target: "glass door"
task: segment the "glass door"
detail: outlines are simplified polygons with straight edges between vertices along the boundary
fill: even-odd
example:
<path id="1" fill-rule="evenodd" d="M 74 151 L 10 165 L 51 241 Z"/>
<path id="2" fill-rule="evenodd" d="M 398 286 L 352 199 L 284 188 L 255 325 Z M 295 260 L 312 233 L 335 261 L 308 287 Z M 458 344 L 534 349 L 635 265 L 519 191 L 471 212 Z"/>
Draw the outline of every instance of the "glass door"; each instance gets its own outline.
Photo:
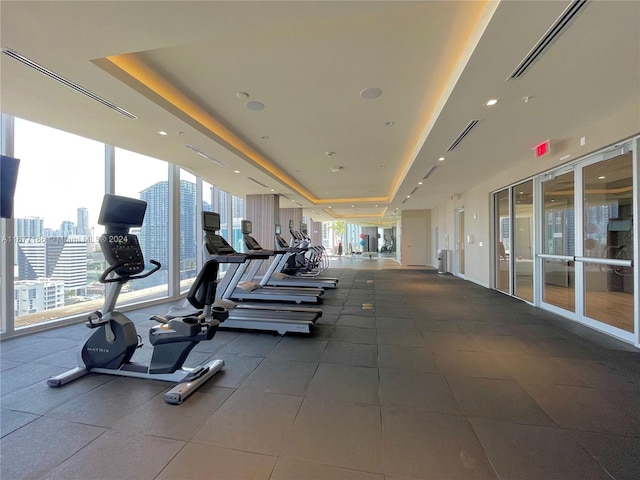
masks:
<path id="1" fill-rule="evenodd" d="M 514 220 L 513 231 L 513 252 L 514 278 L 514 295 L 529 302 L 533 302 L 533 227 L 534 223 L 533 218 L 534 211 L 533 206 L 533 181 L 531 180 L 515 186 L 512 188 Z"/>
<path id="2" fill-rule="evenodd" d="M 574 260 L 575 248 L 575 220 L 574 201 L 575 191 L 574 170 L 558 175 L 541 182 L 541 191 L 543 215 L 541 224 L 542 232 L 541 258 L 542 302 L 575 313 L 575 264 Z"/>

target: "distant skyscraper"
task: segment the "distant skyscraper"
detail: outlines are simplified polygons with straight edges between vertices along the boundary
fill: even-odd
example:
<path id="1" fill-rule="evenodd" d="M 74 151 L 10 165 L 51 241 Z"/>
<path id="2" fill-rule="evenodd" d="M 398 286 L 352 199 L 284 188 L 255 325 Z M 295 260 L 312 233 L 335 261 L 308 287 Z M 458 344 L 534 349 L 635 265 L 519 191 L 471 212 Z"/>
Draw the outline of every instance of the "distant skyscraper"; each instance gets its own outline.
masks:
<path id="1" fill-rule="evenodd" d="M 77 208 L 77 222 L 76 233 L 79 235 L 84 235 L 88 237 L 92 237 L 92 231 L 89 222 L 89 209 L 82 207 Z"/>
<path id="2" fill-rule="evenodd" d="M 140 192 L 140 198 L 148 203 L 144 222 L 140 230 L 140 243 L 147 261 L 151 259 L 159 261 L 164 267 L 168 263 L 168 181 L 161 181 Z M 180 180 L 180 257 L 181 261 L 190 260 L 195 260 L 196 256 L 196 188 L 194 183 L 184 180 Z"/>
<path id="3" fill-rule="evenodd" d="M 44 225 L 43 227 L 44 220 L 39 217 L 27 217 L 23 218 L 15 218 L 15 233 L 16 237 L 23 239 L 40 237 L 44 236 Z"/>
<path id="4" fill-rule="evenodd" d="M 139 242 L 147 262 L 152 259 L 161 263 L 164 269 L 168 267 L 168 181 L 160 181 L 140 192 L 140 199 L 147 202 L 147 208 L 143 224 L 140 229 Z"/>
<path id="5" fill-rule="evenodd" d="M 70 221 L 64 221 L 61 223 L 60 232 L 60 236 L 65 237 L 76 234 L 75 233 L 75 231 L 76 227 L 74 223 Z"/>

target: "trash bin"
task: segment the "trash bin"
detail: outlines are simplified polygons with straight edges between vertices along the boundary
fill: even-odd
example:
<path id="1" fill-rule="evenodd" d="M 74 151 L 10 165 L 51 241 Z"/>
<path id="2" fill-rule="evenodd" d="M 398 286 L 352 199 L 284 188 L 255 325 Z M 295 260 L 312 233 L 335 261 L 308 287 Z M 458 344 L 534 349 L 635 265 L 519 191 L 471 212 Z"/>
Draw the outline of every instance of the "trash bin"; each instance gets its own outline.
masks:
<path id="1" fill-rule="evenodd" d="M 447 260 L 448 256 L 448 250 L 439 250 L 438 253 L 438 273 L 447 273 L 448 264 Z"/>

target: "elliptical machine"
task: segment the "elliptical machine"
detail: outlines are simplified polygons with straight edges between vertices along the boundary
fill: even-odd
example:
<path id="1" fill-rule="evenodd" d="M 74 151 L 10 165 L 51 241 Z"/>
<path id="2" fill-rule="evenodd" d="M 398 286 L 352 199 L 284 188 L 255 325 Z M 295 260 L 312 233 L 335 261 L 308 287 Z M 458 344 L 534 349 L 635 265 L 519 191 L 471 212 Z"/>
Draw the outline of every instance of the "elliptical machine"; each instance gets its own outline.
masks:
<path id="1" fill-rule="evenodd" d="M 176 386 L 164 395 L 165 402 L 178 405 L 224 366 L 224 360 L 215 359 L 193 369 L 183 368 L 184 363 L 194 346 L 201 341 L 212 339 L 220 323 L 228 317 L 228 310 L 213 306 L 217 286 L 218 264 L 215 260 L 207 262 L 196 278 L 187 297 L 200 314 L 168 319 L 156 317 L 160 324 L 149 329 L 149 338 L 153 351 L 149 365 L 131 362 L 132 355 L 142 346 L 133 321 L 114 309 L 121 289 L 127 282 L 148 277 L 161 268 L 159 261 L 151 260 L 154 267 L 145 273 L 144 257 L 136 235 L 129 233 L 129 228 L 142 226 L 147 203 L 141 200 L 107 194 L 104 198 L 98 222 L 106 227 L 106 233 L 100 237 L 100 244 L 108 266 L 99 279 L 107 288 L 103 310 L 92 313 L 85 324 L 92 330 L 79 353 L 79 366 L 47 380 L 47 384 L 52 387 L 59 387 L 90 373 L 99 373 L 174 382 Z"/>

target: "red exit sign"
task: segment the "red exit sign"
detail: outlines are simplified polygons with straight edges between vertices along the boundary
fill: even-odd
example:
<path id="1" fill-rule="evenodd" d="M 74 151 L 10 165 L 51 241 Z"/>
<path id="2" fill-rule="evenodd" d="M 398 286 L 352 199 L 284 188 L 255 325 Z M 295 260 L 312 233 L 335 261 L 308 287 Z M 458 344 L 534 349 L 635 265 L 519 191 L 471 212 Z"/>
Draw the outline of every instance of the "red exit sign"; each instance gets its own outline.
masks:
<path id="1" fill-rule="evenodd" d="M 546 141 L 540 144 L 535 147 L 536 153 L 536 157 L 540 157 L 545 155 L 549 153 L 550 149 L 550 144 L 549 140 Z"/>

